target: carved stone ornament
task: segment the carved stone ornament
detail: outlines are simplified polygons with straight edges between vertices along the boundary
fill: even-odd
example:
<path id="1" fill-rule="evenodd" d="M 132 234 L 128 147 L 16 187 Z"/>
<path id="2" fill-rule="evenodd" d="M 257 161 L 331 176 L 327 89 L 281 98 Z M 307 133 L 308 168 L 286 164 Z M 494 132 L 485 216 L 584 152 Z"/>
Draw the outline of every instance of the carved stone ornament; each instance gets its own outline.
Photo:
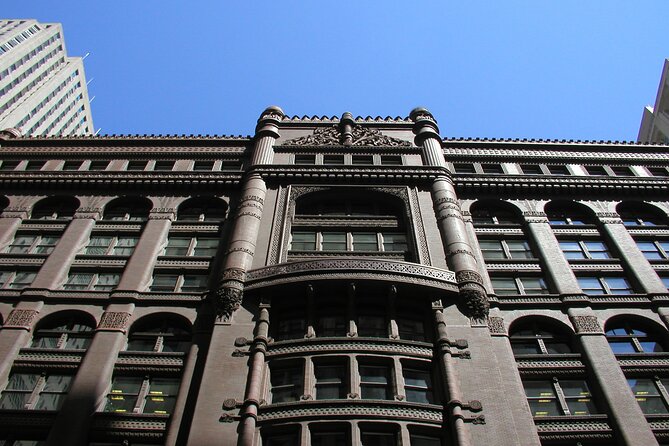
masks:
<path id="1" fill-rule="evenodd" d="M 488 327 L 491 334 L 504 335 L 506 334 L 505 326 L 504 325 L 504 321 L 502 317 L 492 316 L 494 317 L 489 317 L 488 322 Z"/>
<path id="2" fill-rule="evenodd" d="M 583 316 L 575 316 L 571 317 L 572 322 L 575 328 L 577 333 L 582 334 L 592 333 L 595 334 L 602 334 L 603 331 L 596 316 L 589 316 L 585 315 Z"/>
<path id="3" fill-rule="evenodd" d="M 238 404 L 236 400 L 232 398 L 228 398 L 223 401 L 222 408 L 225 410 L 232 410 L 236 408 Z"/>
<path id="4" fill-rule="evenodd" d="M 463 312 L 475 321 L 483 323 L 486 319 L 488 315 L 490 306 L 488 298 L 484 288 L 477 284 L 469 282 L 462 285 L 461 284 L 459 293 L 462 298 Z"/>
<path id="5" fill-rule="evenodd" d="M 97 328 L 104 330 L 114 330 L 125 331 L 128 322 L 130 318 L 130 313 L 124 312 L 104 312 L 101 318 L 101 320 Z"/>
<path id="6" fill-rule="evenodd" d="M 38 313 L 36 310 L 20 309 L 13 309 L 10 313 L 4 326 L 6 328 L 12 327 L 30 329 L 34 320 Z"/>
<path id="7" fill-rule="evenodd" d="M 210 296 L 213 301 L 216 311 L 217 317 L 222 320 L 229 320 L 234 312 L 238 309 L 241 304 L 243 296 L 243 290 L 239 288 L 223 285 L 210 293 Z"/>
<path id="8" fill-rule="evenodd" d="M 407 141 L 383 135 L 379 130 L 367 128 L 357 125 L 353 127 L 350 137 L 352 136 L 350 145 L 357 146 L 373 146 L 396 147 L 411 147 L 411 143 Z M 340 145 L 343 143 L 342 138 L 342 133 L 336 125 L 329 127 L 316 128 L 312 134 L 286 141 L 281 145 L 311 146 L 328 145 Z"/>

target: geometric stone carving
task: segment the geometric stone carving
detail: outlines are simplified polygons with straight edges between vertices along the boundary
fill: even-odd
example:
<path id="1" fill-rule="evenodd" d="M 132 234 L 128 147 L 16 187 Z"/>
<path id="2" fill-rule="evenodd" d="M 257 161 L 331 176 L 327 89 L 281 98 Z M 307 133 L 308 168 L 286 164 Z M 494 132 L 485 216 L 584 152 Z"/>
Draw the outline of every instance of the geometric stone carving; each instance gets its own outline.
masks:
<path id="1" fill-rule="evenodd" d="M 603 334 L 603 331 L 600 325 L 596 316 L 571 316 L 572 323 L 575 328 L 577 334 Z"/>
<path id="2" fill-rule="evenodd" d="M 130 313 L 124 312 L 113 312 L 105 311 L 102 316 L 99 324 L 97 328 L 98 330 L 102 330 L 119 331 L 125 332 L 126 327 L 131 315 Z"/>
<path id="3" fill-rule="evenodd" d="M 379 130 L 369 128 L 355 125 L 352 130 L 346 145 L 361 146 L 407 147 L 411 147 L 411 143 L 407 141 L 383 135 Z M 281 145 L 306 146 L 333 145 L 339 145 L 343 144 L 342 133 L 337 126 L 315 128 L 312 134 L 286 141 Z"/>
<path id="4" fill-rule="evenodd" d="M 22 309 L 13 309 L 10 313 L 5 324 L 3 328 L 21 328 L 29 331 L 35 318 L 39 311 L 34 310 Z"/>
<path id="5" fill-rule="evenodd" d="M 491 334 L 496 335 L 506 335 L 506 331 L 503 318 L 501 317 L 491 316 L 488 320 L 488 327 Z"/>
<path id="6" fill-rule="evenodd" d="M 242 302 L 243 296 L 242 283 L 232 287 L 229 281 L 225 286 L 221 286 L 217 289 L 211 291 L 210 295 L 215 307 L 217 317 L 222 321 L 229 321 L 233 313 L 238 309 Z"/>

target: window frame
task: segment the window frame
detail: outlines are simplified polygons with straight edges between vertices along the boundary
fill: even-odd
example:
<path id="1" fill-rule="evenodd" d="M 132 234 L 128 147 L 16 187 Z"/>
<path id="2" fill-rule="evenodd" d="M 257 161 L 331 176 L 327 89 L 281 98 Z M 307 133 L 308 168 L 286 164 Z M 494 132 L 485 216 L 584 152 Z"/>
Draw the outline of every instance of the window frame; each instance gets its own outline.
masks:
<path id="1" fill-rule="evenodd" d="M 83 271 L 70 271 L 67 277 L 61 288 L 62 290 L 69 291 L 104 291 L 108 292 L 114 290 L 120 282 L 121 277 L 121 273 L 117 272 L 105 272 L 97 271 L 93 272 Z M 91 277 L 85 285 L 83 284 L 70 283 L 71 278 L 78 276 L 83 276 L 86 275 L 90 275 Z M 100 284 L 100 278 L 104 276 L 115 277 L 115 279 L 111 285 L 107 284 Z"/>
<path id="2" fill-rule="evenodd" d="M 626 276 L 622 275 L 618 276 L 608 275 L 593 276 L 589 275 L 578 275 L 577 279 L 579 286 L 583 292 L 587 295 L 627 295 L 636 294 L 636 291 L 633 285 Z M 600 285 L 598 289 L 602 290 L 602 293 L 589 293 L 585 290 L 595 290 L 595 288 L 583 288 L 583 282 L 588 279 L 596 279 Z M 606 280 L 609 279 L 622 279 L 628 284 L 628 288 L 611 288 L 610 284 Z M 630 290 L 626 293 L 622 293 L 610 292 L 613 290 L 619 290 Z"/>
<path id="3" fill-rule="evenodd" d="M 534 379 L 522 379 L 523 386 L 533 419 L 555 416 L 585 416 L 596 415 L 602 413 L 596 404 L 588 380 L 580 378 L 560 378 L 553 376 L 552 378 Z M 555 402 L 558 410 L 562 412 L 554 415 L 548 413 L 540 415 L 536 415 L 537 412 L 532 409 L 532 401 L 543 403 L 553 401 Z M 530 382 L 536 382 L 548 383 L 553 394 L 549 395 L 545 392 L 538 396 L 528 396 L 528 389 L 525 384 Z M 566 395 L 564 390 L 565 384 L 573 382 L 582 383 L 588 391 L 586 397 L 588 398 L 583 398 L 583 393 L 579 396 Z M 574 400 L 577 402 L 590 402 L 594 408 L 594 412 L 585 413 L 581 414 L 577 413 L 573 413 L 569 403 Z M 578 401 L 586 399 L 590 401 Z"/>
<path id="4" fill-rule="evenodd" d="M 57 372 L 53 373 L 45 371 L 38 373 L 27 373 L 19 371 L 12 371 L 9 376 L 6 386 L 0 393 L 0 403 L 5 396 L 22 394 L 27 396 L 22 408 L 17 408 L 13 410 L 46 410 L 57 411 L 62 406 L 63 396 L 67 395 L 71 386 L 74 375 L 66 373 L 61 373 Z M 31 389 L 8 389 L 12 382 L 12 376 L 23 375 L 37 377 Z M 58 399 L 58 404 L 56 409 L 37 409 L 40 399 L 42 395 L 61 395 Z M 67 387 L 63 390 L 58 391 L 52 390 L 47 390 L 50 377 L 69 377 Z"/>
<path id="5" fill-rule="evenodd" d="M 113 234 L 107 235 L 103 233 L 94 233 L 90 235 L 87 245 L 84 247 L 82 255 L 93 256 L 119 256 L 128 257 L 132 255 L 138 244 L 140 236 L 138 235 L 125 235 Z M 91 245 L 91 240 L 96 239 L 109 238 L 110 240 L 107 245 Z M 90 249 L 97 248 L 104 248 L 105 253 L 92 253 L 86 252 Z M 123 240 L 134 240 L 134 244 L 125 246 L 119 244 Z M 117 248 L 125 250 L 131 249 L 129 253 L 120 254 L 116 253 Z"/>
<path id="6" fill-rule="evenodd" d="M 37 271 L 15 270 L 0 270 L 0 289 L 20 290 L 29 287 L 35 279 L 37 275 Z M 25 281 L 17 282 L 16 279 L 22 274 L 27 275 L 28 277 L 32 276 L 29 283 Z M 3 282 L 2 276 L 6 274 L 6 277 Z M 15 286 L 18 284 L 20 286 Z"/>
<path id="7" fill-rule="evenodd" d="M 563 254 L 568 261 L 573 260 L 592 260 L 603 261 L 610 260 L 615 258 L 608 245 L 603 239 L 559 239 L 558 241 Z M 568 243 L 574 243 L 578 245 L 579 250 L 566 250 L 564 245 Z M 570 257 L 568 253 L 577 253 L 581 253 L 582 257 Z M 594 249 L 596 243 L 603 245 L 604 250 L 600 250 Z M 592 253 L 604 253 L 607 257 L 597 257 Z"/>
<path id="8" fill-rule="evenodd" d="M 533 275 L 511 276 L 505 276 L 493 276 L 490 278 L 494 294 L 501 296 L 512 295 L 532 295 L 539 294 L 543 295 L 547 294 L 551 294 L 551 288 L 545 278 L 541 276 Z M 535 289 L 533 288 L 527 287 L 523 280 L 538 280 L 545 286 L 539 289 L 544 290 L 539 293 L 528 293 L 526 289 Z M 500 293 L 499 290 L 511 290 L 508 287 L 502 288 L 495 287 L 495 281 L 502 281 L 501 280 L 514 281 L 516 293 L 504 292 Z"/>
<path id="9" fill-rule="evenodd" d="M 168 235 L 167 243 L 162 251 L 161 256 L 176 257 L 215 257 L 220 243 L 220 238 L 211 236 L 199 235 L 192 236 L 177 234 Z M 176 240 L 187 240 L 188 242 L 186 246 L 174 246 L 170 247 L 170 241 L 174 241 Z M 206 241 L 212 241 L 216 242 L 215 245 L 203 248 L 199 248 L 199 244 Z M 184 254 L 167 253 L 171 249 L 186 249 Z M 198 249 L 204 249 L 214 251 L 210 254 L 196 254 Z"/>
<path id="10" fill-rule="evenodd" d="M 60 240 L 60 234 L 37 234 L 17 232 L 14 237 L 11 243 L 6 246 L 4 252 L 8 254 L 31 254 L 48 255 L 52 253 Z M 33 238 L 30 244 L 17 245 L 16 242 L 17 238 Z M 24 247 L 27 246 L 26 252 L 13 252 L 11 251 L 13 247 Z M 46 244 L 42 243 L 45 238 L 49 238 L 56 239 L 50 244 Z M 46 247 L 46 252 L 36 252 L 38 249 Z"/>
<path id="11" fill-rule="evenodd" d="M 538 260 L 528 239 L 513 238 L 478 237 L 478 242 L 483 258 L 487 262 L 492 262 L 502 260 Z M 500 249 L 484 249 L 481 242 L 485 243 L 498 242 Z M 513 249 L 509 242 L 516 243 L 524 243 L 527 248 L 523 250 Z M 492 252 L 498 252 L 502 254 L 502 257 L 497 257 L 487 256 L 486 253 L 490 253 Z M 525 256 L 519 257 L 515 257 L 514 254 L 519 252 L 525 253 Z M 527 255 L 529 252 L 529 258 Z"/>
<path id="12" fill-rule="evenodd" d="M 209 272 L 202 274 L 198 274 L 194 272 L 185 272 L 171 273 L 163 271 L 156 272 L 154 271 L 151 282 L 148 286 L 148 292 L 173 293 L 171 292 L 180 293 L 204 293 L 208 288 L 208 284 L 210 276 Z M 156 290 L 154 285 L 156 277 L 169 277 L 167 276 L 176 277 L 175 283 L 171 290 L 168 290 L 166 285 L 161 285 L 160 288 L 166 288 L 164 289 Z M 202 287 L 196 287 L 200 290 L 190 290 L 190 285 L 188 290 L 184 291 L 184 287 L 187 277 L 200 277 L 204 284 Z"/>
<path id="13" fill-rule="evenodd" d="M 180 378 L 176 377 L 159 375 L 155 376 L 136 376 L 124 374 L 115 374 L 112 378 L 101 411 L 109 413 L 171 415 L 173 413 L 177 398 L 181 385 Z M 114 381 L 118 378 L 126 378 L 135 379 L 142 382 L 136 394 L 134 393 L 114 390 Z M 145 412 L 146 406 L 149 398 L 158 398 L 163 399 L 166 397 L 172 400 L 170 411 L 158 412 Z M 135 400 L 131 411 L 123 410 L 109 410 L 110 404 L 110 398 L 115 395 L 124 398 L 127 396 Z M 161 391 L 151 390 L 158 380 L 169 381 L 176 387 L 174 394 L 165 394 Z"/>

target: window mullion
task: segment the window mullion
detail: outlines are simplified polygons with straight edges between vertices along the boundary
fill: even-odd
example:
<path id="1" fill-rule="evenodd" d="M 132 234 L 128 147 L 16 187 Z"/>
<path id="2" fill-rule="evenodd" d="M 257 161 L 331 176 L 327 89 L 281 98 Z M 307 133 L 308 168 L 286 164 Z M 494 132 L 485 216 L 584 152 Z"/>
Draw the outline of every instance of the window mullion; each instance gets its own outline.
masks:
<path id="1" fill-rule="evenodd" d="M 156 341 L 154 345 L 154 352 L 160 352 L 163 350 L 164 340 L 164 336 L 160 335 L 156 337 Z"/>
<path id="2" fill-rule="evenodd" d="M 548 354 L 548 351 L 545 344 L 544 340 L 541 338 L 536 338 L 537 341 L 542 354 Z"/>
<path id="3" fill-rule="evenodd" d="M 521 280 L 517 277 L 514 277 L 515 284 L 519 294 L 525 294 L 525 290 Z"/>
<path id="4" fill-rule="evenodd" d="M 25 409 L 33 409 L 37 403 L 40 393 L 44 388 L 46 384 L 46 376 L 43 372 L 42 375 L 38 379 L 31 393 L 27 403 L 24 405 Z"/>
<path id="5" fill-rule="evenodd" d="M 557 378 L 553 378 L 553 386 L 559 403 L 565 415 L 571 415 L 564 393 L 561 387 Z"/>
<path id="6" fill-rule="evenodd" d="M 587 246 L 583 240 L 579 240 L 578 243 L 581 250 L 583 254 L 586 259 L 592 259 L 592 257 L 587 247 Z"/>
<path id="7" fill-rule="evenodd" d="M 60 349 L 64 348 L 65 344 L 66 344 L 68 335 L 67 333 L 62 333 L 64 334 L 61 334 L 55 348 Z"/>
<path id="8" fill-rule="evenodd" d="M 304 368 L 305 366 L 303 386 L 301 396 L 305 396 L 307 395 L 311 397 L 311 399 L 315 399 L 316 395 L 316 390 L 315 369 L 312 357 L 305 358 Z"/>
<path id="9" fill-rule="evenodd" d="M 661 381 L 658 376 L 654 376 L 653 379 L 657 388 L 658 388 L 660 394 L 665 404 L 669 407 L 669 392 L 668 390 Z"/>
<path id="10" fill-rule="evenodd" d="M 150 377 L 146 376 L 143 381 L 139 391 L 137 395 L 137 399 L 135 405 L 133 409 L 133 413 L 142 413 L 146 397 L 149 391 L 149 378 Z"/>
<path id="11" fill-rule="evenodd" d="M 192 256 L 194 252 L 194 250 L 197 244 L 197 237 L 191 237 L 187 251 L 187 256 Z"/>
<path id="12" fill-rule="evenodd" d="M 175 292 L 179 292 L 181 290 L 185 279 L 183 274 L 180 274 L 177 278 L 176 285 L 174 290 Z"/>
<path id="13" fill-rule="evenodd" d="M 361 397 L 361 389 L 360 378 L 357 360 L 357 357 L 351 355 L 348 362 L 349 368 L 349 374 L 350 378 L 349 383 L 349 395 L 356 395 L 359 400 Z"/>
<path id="14" fill-rule="evenodd" d="M 507 243 L 506 240 L 500 240 L 500 243 L 504 254 L 504 258 L 507 259 L 511 259 L 512 257 L 511 252 Z"/>
<path id="15" fill-rule="evenodd" d="M 398 357 L 393 357 L 393 369 L 391 372 L 393 376 L 393 382 L 389 384 L 394 392 L 392 392 L 394 399 L 397 399 L 397 396 L 402 396 L 403 400 L 406 401 L 406 388 L 403 373 L 401 361 Z"/>

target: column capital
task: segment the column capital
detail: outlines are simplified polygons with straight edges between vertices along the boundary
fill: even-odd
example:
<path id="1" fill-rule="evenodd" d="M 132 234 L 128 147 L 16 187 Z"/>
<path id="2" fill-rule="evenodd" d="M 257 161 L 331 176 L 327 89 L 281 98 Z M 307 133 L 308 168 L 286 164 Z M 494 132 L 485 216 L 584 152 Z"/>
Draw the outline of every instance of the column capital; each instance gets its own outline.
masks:
<path id="1" fill-rule="evenodd" d="M 278 132 L 278 124 L 285 115 L 282 109 L 277 106 L 268 106 L 261 114 L 257 122 L 256 131 L 256 137 L 269 136 L 277 138 L 280 136 Z"/>
<path id="2" fill-rule="evenodd" d="M 415 135 L 415 141 L 416 145 L 422 145 L 425 139 L 434 138 L 440 140 L 439 129 L 436 121 L 432 114 L 425 108 L 421 107 L 415 107 L 410 113 L 410 119 L 414 121 L 413 132 Z"/>

